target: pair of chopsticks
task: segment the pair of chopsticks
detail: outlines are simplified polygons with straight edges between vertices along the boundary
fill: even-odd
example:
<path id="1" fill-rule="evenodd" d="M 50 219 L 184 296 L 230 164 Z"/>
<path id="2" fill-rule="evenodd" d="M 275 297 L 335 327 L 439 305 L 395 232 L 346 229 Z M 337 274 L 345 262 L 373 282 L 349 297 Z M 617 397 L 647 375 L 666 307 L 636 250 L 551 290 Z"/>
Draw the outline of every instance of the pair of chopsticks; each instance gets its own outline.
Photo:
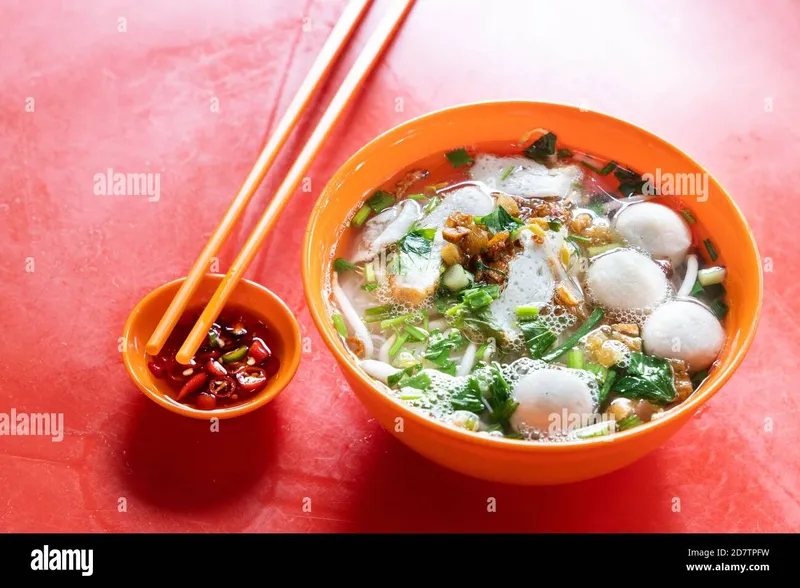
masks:
<path id="1" fill-rule="evenodd" d="M 194 356 L 257 253 L 264 240 L 334 126 L 392 38 L 412 4 L 414 0 L 392 0 L 388 12 L 364 47 L 278 190 L 178 352 L 175 359 L 186 366 Z M 146 352 L 152 356 L 159 353 L 199 285 L 211 261 L 225 241 L 316 91 L 344 48 L 372 0 L 354 0 L 348 4 L 271 138 L 262 151 L 253 168 L 193 266 L 147 343 Z"/>

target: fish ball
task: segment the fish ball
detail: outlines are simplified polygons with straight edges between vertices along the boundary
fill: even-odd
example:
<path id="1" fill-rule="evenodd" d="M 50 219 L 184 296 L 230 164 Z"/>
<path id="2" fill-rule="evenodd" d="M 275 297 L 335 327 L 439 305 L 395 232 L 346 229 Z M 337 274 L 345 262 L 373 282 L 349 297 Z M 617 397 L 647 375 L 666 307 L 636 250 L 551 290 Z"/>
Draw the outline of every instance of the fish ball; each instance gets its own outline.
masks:
<path id="1" fill-rule="evenodd" d="M 666 206 L 651 202 L 642 202 L 627 207 L 618 214 L 615 220 L 615 229 L 623 238 L 629 244 L 643 249 L 656 258 L 668 259 L 675 265 L 682 263 L 692 243 L 692 235 L 689 227 L 680 214 Z"/>
<path id="2" fill-rule="evenodd" d="M 660 266 L 643 254 L 630 250 L 614 250 L 593 262 L 587 273 L 587 283 L 591 296 L 597 304 L 612 310 L 622 310 L 645 309 L 656 306 L 664 299 L 668 291 L 668 281 Z"/>
<path id="3" fill-rule="evenodd" d="M 571 370 L 555 369 L 535 370 L 519 380 L 514 389 L 513 394 L 519 405 L 510 418 L 510 424 L 517 430 L 524 424 L 539 431 L 557 433 L 566 431 L 574 418 L 583 423 L 595 413 L 595 399 L 587 382 Z M 568 421 L 563 423 L 565 413 Z"/>

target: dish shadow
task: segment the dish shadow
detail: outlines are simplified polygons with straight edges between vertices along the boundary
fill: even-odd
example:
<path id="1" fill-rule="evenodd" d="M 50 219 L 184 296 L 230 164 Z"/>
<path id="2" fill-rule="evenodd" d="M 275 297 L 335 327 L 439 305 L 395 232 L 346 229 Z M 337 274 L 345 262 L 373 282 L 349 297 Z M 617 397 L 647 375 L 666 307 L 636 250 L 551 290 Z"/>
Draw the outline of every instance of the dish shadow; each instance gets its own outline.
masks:
<path id="1" fill-rule="evenodd" d="M 160 508 L 178 512 L 196 512 L 213 509 L 232 502 L 247 494 L 273 470 L 279 448 L 279 416 L 272 403 L 237 418 L 213 422 L 186 418 L 167 411 L 143 397 L 143 405 L 125 440 L 126 458 L 122 475 L 127 485 L 138 498 Z"/>
<path id="2" fill-rule="evenodd" d="M 671 507 L 671 497 L 667 495 L 659 455 L 651 454 L 620 470 L 586 481 L 554 486 L 517 486 L 479 480 L 442 467 L 417 454 L 390 435 L 375 435 L 376 448 L 371 452 L 372 460 L 365 468 L 364 483 L 354 489 L 353 512 L 348 514 L 360 532 L 385 533 L 460 533 L 471 532 L 494 533 L 636 532 L 666 532 L 664 520 Z"/>

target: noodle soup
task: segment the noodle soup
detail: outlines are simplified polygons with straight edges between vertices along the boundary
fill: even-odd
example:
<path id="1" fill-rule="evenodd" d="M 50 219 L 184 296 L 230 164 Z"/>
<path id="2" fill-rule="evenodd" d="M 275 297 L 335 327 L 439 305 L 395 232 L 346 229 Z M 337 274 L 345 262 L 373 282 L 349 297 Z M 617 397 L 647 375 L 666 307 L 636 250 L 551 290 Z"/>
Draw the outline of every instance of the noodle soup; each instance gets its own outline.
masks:
<path id="1" fill-rule="evenodd" d="M 676 199 L 664 197 L 640 174 L 615 161 L 604 161 L 559 143 L 555 133 L 539 129 L 522 144 L 496 143 L 463 147 L 433 155 L 402 171 L 367 196 L 342 228 L 333 257 L 328 294 L 333 324 L 358 364 L 384 391 L 433 419 L 480 434 L 540 442 L 581 439 L 626 430 L 655 419 L 687 399 L 707 377 L 725 344 L 725 272 L 711 239 Z"/>

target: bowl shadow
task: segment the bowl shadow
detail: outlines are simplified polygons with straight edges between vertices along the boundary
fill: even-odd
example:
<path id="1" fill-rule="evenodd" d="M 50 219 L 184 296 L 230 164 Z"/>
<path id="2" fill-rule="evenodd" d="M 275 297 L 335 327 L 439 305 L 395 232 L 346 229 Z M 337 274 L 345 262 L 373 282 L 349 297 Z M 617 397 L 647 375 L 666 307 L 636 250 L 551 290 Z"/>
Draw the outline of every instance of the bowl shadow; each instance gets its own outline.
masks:
<path id="1" fill-rule="evenodd" d="M 241 499 L 274 470 L 278 448 L 279 415 L 272 405 L 268 405 L 234 419 L 213 419 L 208 421 L 186 418 L 165 410 L 142 396 L 143 405 L 137 415 L 125 441 L 126 462 L 122 476 L 134 496 L 159 508 L 177 512 L 198 512 L 214 509 Z"/>
<path id="2" fill-rule="evenodd" d="M 373 458 L 365 464 L 364 482 L 355 489 L 353 502 L 356 506 L 350 516 L 359 532 L 378 533 L 548 533 L 575 532 L 666 532 L 665 517 L 650 516 L 653 510 L 669 514 L 671 505 L 663 480 L 664 467 L 657 451 L 622 469 L 587 481 L 551 486 L 520 486 L 491 482 L 470 477 L 438 465 L 417 454 L 388 434 L 375 436 L 376 447 L 371 453 Z"/>

